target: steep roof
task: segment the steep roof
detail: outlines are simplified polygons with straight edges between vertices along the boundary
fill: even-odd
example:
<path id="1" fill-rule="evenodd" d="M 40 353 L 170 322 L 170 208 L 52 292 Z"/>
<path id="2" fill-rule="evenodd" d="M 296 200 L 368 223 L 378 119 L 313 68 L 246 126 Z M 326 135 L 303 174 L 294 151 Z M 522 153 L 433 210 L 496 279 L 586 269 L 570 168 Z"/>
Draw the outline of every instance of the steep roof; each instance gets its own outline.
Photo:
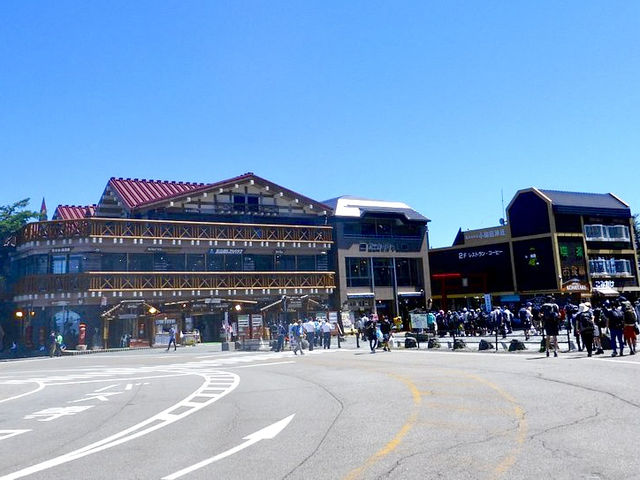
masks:
<path id="1" fill-rule="evenodd" d="M 419 213 L 403 202 L 399 202 L 376 200 L 361 198 L 347 195 L 324 201 L 323 203 L 331 207 L 334 211 L 336 217 L 361 217 L 368 213 L 402 214 L 407 220 L 429 222 L 430 220 Z"/>
<path id="2" fill-rule="evenodd" d="M 96 205 L 81 206 L 69 205 L 58 205 L 56 209 L 52 218 L 54 220 L 72 220 L 85 218 L 95 216 Z"/>
<path id="3" fill-rule="evenodd" d="M 122 200 L 129 209 L 134 209 L 145 205 L 172 198 L 179 195 L 189 193 L 197 190 L 206 185 L 203 183 L 196 183 L 154 180 L 122 178 L 117 178 L 113 177 L 109 180 L 109 184 Z"/>
<path id="4" fill-rule="evenodd" d="M 630 209 L 628 205 L 616 196 L 610 193 L 605 194 L 548 190 L 540 190 L 540 192 L 550 200 L 555 211 L 559 213 L 578 214 L 618 214 L 630 214 Z"/>
<path id="5" fill-rule="evenodd" d="M 229 187 L 236 184 L 250 181 L 268 187 L 275 192 L 281 192 L 306 204 L 312 205 L 319 210 L 331 210 L 328 206 L 312 199 L 278 185 L 256 175 L 252 171 L 229 179 L 211 183 L 198 183 L 122 178 L 111 178 L 108 184 L 129 210 L 133 210 L 152 206 L 169 201 L 178 200 L 182 197 L 194 195 L 215 189 Z"/>

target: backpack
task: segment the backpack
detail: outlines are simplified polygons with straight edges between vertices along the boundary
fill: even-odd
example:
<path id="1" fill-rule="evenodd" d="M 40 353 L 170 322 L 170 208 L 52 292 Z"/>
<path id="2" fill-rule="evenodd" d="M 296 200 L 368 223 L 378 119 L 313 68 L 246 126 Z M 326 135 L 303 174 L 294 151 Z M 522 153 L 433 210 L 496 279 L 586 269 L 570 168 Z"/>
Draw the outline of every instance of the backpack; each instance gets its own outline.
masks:
<path id="1" fill-rule="evenodd" d="M 624 317 L 624 324 L 629 325 L 633 325 L 636 323 L 637 319 L 636 314 L 633 308 L 630 305 L 625 307 L 623 315 Z"/>
<path id="2" fill-rule="evenodd" d="M 556 320 L 558 316 L 558 312 L 556 311 L 557 307 L 555 305 L 546 303 L 548 304 L 542 304 L 542 315 L 544 320 L 547 321 L 554 321 Z"/>
<path id="3" fill-rule="evenodd" d="M 523 323 L 527 321 L 527 313 L 528 313 L 525 307 L 523 307 L 518 311 L 519 318 Z"/>
<path id="4" fill-rule="evenodd" d="M 584 331 L 585 330 L 594 330 L 593 315 L 591 311 L 585 311 L 579 315 L 579 322 L 580 330 Z"/>

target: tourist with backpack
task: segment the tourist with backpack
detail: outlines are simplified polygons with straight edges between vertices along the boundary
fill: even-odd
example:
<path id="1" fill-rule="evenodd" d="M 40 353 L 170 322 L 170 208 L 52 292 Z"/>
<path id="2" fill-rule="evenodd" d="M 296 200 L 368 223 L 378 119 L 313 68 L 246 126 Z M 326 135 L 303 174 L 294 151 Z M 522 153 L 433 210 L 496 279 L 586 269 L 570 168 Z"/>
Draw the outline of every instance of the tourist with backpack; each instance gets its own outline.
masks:
<path id="1" fill-rule="evenodd" d="M 541 307 L 541 314 L 546 335 L 546 356 L 550 357 L 550 347 L 553 343 L 554 353 L 554 357 L 558 357 L 558 343 L 557 338 L 559 331 L 560 311 L 552 296 L 547 296 L 545 303 Z"/>
<path id="2" fill-rule="evenodd" d="M 623 310 L 623 325 L 624 323 L 623 332 L 624 340 L 630 351 L 630 355 L 634 355 L 636 350 L 637 328 L 638 330 L 637 321 L 638 321 L 637 316 L 632 304 L 623 297 L 621 297 L 621 306 Z"/>
<path id="3" fill-rule="evenodd" d="M 586 303 L 580 304 L 575 324 L 576 331 L 581 335 L 583 344 L 587 351 L 588 357 L 592 356 L 595 326 L 593 313 L 591 309 L 591 304 L 587 301 Z"/>
<path id="4" fill-rule="evenodd" d="M 525 306 L 522 306 L 518 312 L 518 316 L 521 323 L 526 340 L 529 340 L 529 336 L 530 332 L 532 318 L 531 307 L 531 303 L 527 302 Z"/>
<path id="5" fill-rule="evenodd" d="M 620 306 L 616 300 L 613 304 L 605 308 L 604 312 L 607 319 L 607 328 L 610 334 L 611 339 L 612 357 L 618 356 L 617 348 L 620 350 L 619 355 L 624 356 L 623 330 L 624 324 L 624 314 Z"/>

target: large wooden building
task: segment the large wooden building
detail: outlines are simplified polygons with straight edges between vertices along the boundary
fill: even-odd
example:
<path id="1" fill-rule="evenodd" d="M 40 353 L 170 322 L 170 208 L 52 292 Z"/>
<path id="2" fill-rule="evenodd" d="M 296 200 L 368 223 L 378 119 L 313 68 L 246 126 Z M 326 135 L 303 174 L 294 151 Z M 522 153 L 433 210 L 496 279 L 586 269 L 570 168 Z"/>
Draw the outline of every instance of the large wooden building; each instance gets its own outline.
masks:
<path id="1" fill-rule="evenodd" d="M 215 183 L 189 183 L 136 179 L 110 178 L 98 204 L 84 207 L 59 206 L 52 220 L 28 224 L 19 232 L 13 263 L 14 280 L 13 296 L 26 344 L 43 345 L 51 329 L 62 331 L 68 344 L 84 343 L 89 347 L 113 347 L 126 344 L 149 345 L 166 342 L 166 333 L 173 324 L 180 331 L 199 330 L 205 340 L 219 340 L 228 326 L 236 336 L 260 337 L 269 324 L 293 315 L 303 316 L 318 311 L 326 312 L 335 287 L 335 271 L 331 255 L 334 241 L 330 207 L 250 173 Z"/>

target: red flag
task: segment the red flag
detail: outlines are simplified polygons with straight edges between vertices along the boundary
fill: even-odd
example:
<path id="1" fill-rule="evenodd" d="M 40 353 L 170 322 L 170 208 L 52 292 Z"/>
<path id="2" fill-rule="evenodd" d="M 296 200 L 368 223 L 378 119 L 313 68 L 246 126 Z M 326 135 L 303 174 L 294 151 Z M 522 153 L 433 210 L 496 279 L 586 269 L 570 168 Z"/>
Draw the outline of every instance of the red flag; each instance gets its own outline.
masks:
<path id="1" fill-rule="evenodd" d="M 39 217 L 40 222 L 41 221 L 45 221 L 48 220 L 47 210 L 45 200 L 43 196 L 40 212 Z"/>

